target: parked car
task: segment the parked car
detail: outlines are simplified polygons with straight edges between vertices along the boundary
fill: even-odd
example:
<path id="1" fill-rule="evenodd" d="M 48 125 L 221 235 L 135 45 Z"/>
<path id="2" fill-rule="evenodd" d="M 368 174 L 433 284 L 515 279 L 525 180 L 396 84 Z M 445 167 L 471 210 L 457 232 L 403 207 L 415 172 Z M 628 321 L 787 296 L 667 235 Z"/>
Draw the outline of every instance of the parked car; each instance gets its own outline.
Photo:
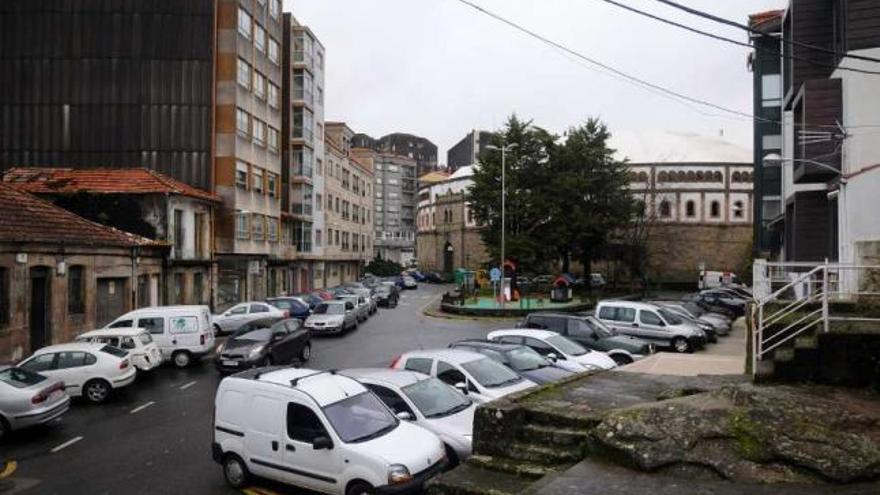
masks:
<path id="1" fill-rule="evenodd" d="M 449 279 L 446 275 L 436 271 L 426 274 L 426 281 L 430 283 L 434 283 L 439 284 L 448 283 Z"/>
<path id="2" fill-rule="evenodd" d="M 390 308 L 396 307 L 399 300 L 399 296 L 396 290 L 395 290 L 390 286 L 384 284 L 376 287 L 374 297 L 376 298 L 378 306 Z"/>
<path id="3" fill-rule="evenodd" d="M 418 289 L 418 284 L 416 280 L 412 276 L 406 275 L 402 277 L 403 283 L 403 289 L 414 290 Z"/>
<path id="4" fill-rule="evenodd" d="M 619 365 L 629 364 L 650 354 L 655 351 L 653 344 L 645 340 L 626 335 L 619 334 L 594 317 L 565 313 L 531 313 L 518 323 L 517 327 L 549 330 L 564 336 L 586 348 L 596 351 L 604 352 Z"/>
<path id="5" fill-rule="evenodd" d="M 47 423 L 65 414 L 69 410 L 70 397 L 65 391 L 65 383 L 57 378 L 49 378 L 40 374 L 16 367 L 0 368 L 0 443 L 13 431 Z"/>
<path id="6" fill-rule="evenodd" d="M 707 308 L 718 308 L 730 314 L 734 317 L 739 317 L 744 316 L 746 304 L 745 300 L 723 291 L 711 290 L 699 292 L 696 298 L 697 302 Z"/>
<path id="7" fill-rule="evenodd" d="M 539 385 L 560 380 L 571 376 L 573 373 L 555 365 L 552 361 L 542 356 L 532 349 L 523 345 L 499 343 L 486 340 L 463 340 L 450 344 L 450 348 L 480 353 L 507 367 L 521 376 Z"/>
<path id="8" fill-rule="evenodd" d="M 370 316 L 376 313 L 378 309 L 378 301 L 371 290 L 367 288 L 354 289 L 355 294 L 364 298 L 368 305 L 368 312 Z"/>
<path id="9" fill-rule="evenodd" d="M 407 421 L 401 421 L 367 388 L 353 379 L 333 372 L 288 368 L 259 368 L 224 378 L 217 389 L 214 408 L 212 458 L 221 465 L 226 482 L 237 490 L 245 487 L 252 475 L 323 493 L 346 495 L 377 493 L 418 493 L 427 481 L 443 471 L 447 463 L 443 443 L 431 432 Z"/>
<path id="10" fill-rule="evenodd" d="M 274 317 L 283 318 L 288 316 L 288 310 L 277 307 L 267 302 L 243 302 L 235 305 L 218 315 L 213 315 L 213 325 L 217 335 L 232 333 L 246 323 L 268 317 Z"/>
<path id="11" fill-rule="evenodd" d="M 408 270 L 408 274 L 414 278 L 417 282 L 426 282 L 427 278 L 425 274 L 416 269 Z"/>
<path id="12" fill-rule="evenodd" d="M 160 366 L 163 361 L 161 352 L 148 331 L 142 328 L 112 328 L 110 329 L 99 329 L 83 333 L 76 338 L 76 342 L 88 342 L 106 344 L 129 352 L 132 365 L 139 371 L 144 372 L 152 371 Z"/>
<path id="13" fill-rule="evenodd" d="M 193 362 L 214 349 L 214 330 L 212 326 L 210 309 L 206 306 L 159 306 L 139 309 L 129 312 L 110 323 L 104 328 L 143 328 L 148 331 L 159 348 L 164 360 L 169 360 L 179 368 L 185 368 Z"/>
<path id="14" fill-rule="evenodd" d="M 655 304 L 665 307 L 681 311 L 691 317 L 709 324 L 714 327 L 718 335 L 724 336 L 729 334 L 731 327 L 731 320 L 726 316 L 719 313 L 709 312 L 704 309 L 696 303 L 684 301 L 651 301 Z"/>
<path id="15" fill-rule="evenodd" d="M 339 372 L 362 383 L 375 394 L 401 419 L 411 421 L 437 435 L 444 444 L 449 462 L 449 466 L 453 467 L 471 455 L 472 451 L 472 440 L 473 420 L 476 404 L 470 399 L 452 387 L 435 378 L 419 373 L 401 370 L 381 369 L 350 369 Z"/>
<path id="16" fill-rule="evenodd" d="M 641 338 L 653 342 L 659 347 L 670 348 L 676 352 L 692 352 L 703 347 L 706 342 L 706 335 L 697 325 L 687 322 L 666 309 L 651 304 L 628 301 L 605 300 L 598 303 L 596 310 L 596 316 L 603 322 L 618 333 Z"/>
<path id="17" fill-rule="evenodd" d="M 271 298 L 266 300 L 267 303 L 288 313 L 288 317 L 304 320 L 310 315 L 311 308 L 308 302 L 298 297 L 291 296 Z"/>
<path id="18" fill-rule="evenodd" d="M 603 274 L 599 273 L 590 273 L 590 284 L 591 288 L 598 289 L 603 289 L 606 285 L 606 281 Z"/>
<path id="19" fill-rule="evenodd" d="M 554 281 L 555 277 L 553 275 L 545 274 L 543 275 L 539 275 L 534 277 L 531 281 L 534 284 L 550 284 Z"/>
<path id="20" fill-rule="evenodd" d="M 93 403 L 102 403 L 114 389 L 120 389 L 129 385 L 135 380 L 136 372 L 131 363 L 128 352 L 105 344 L 93 343 L 68 343 L 44 347 L 38 350 L 30 357 L 19 364 L 18 368 L 44 375 L 49 378 L 64 381 L 66 393 L 73 397 L 81 396 Z"/>
<path id="21" fill-rule="evenodd" d="M 736 283 L 738 279 L 735 273 L 723 271 L 709 271 L 705 270 L 700 272 L 698 282 L 698 289 L 708 289 L 722 286 L 727 284 Z"/>
<path id="22" fill-rule="evenodd" d="M 298 364 L 307 362 L 311 356 L 310 334 L 300 319 L 271 317 L 245 324 L 217 347 L 214 360 L 215 366 L 220 372 L 235 372 L 248 368 L 278 364 Z"/>
<path id="23" fill-rule="evenodd" d="M 402 354 L 391 363 L 391 368 L 413 371 L 436 377 L 479 403 L 484 403 L 535 386 L 534 382 L 523 378 L 504 366 L 481 354 L 467 351 L 448 349 L 413 351 Z"/>
<path id="24" fill-rule="evenodd" d="M 304 324 L 305 328 L 314 334 L 339 334 L 357 328 L 359 323 L 354 311 L 354 304 L 350 302 L 338 300 L 331 300 L 318 305 L 312 313 L 306 320 Z"/>
<path id="25" fill-rule="evenodd" d="M 304 301 L 308 304 L 310 310 L 313 310 L 315 306 L 326 300 L 320 296 L 318 292 L 312 292 L 308 293 L 297 294 L 294 296 Z"/>
<path id="26" fill-rule="evenodd" d="M 694 317 L 679 307 L 674 306 L 670 306 L 652 301 L 650 302 L 666 310 L 692 324 L 696 325 L 705 333 L 707 342 L 712 343 L 718 343 L 718 332 L 713 324 Z"/>
<path id="27" fill-rule="evenodd" d="M 353 294 L 345 294 L 337 297 L 337 300 L 350 302 L 354 304 L 354 312 L 359 322 L 364 322 L 368 320 L 370 316 L 370 305 L 364 297 Z"/>
<path id="28" fill-rule="evenodd" d="M 557 333 L 545 330 L 521 329 L 514 329 L 510 330 L 499 330 L 488 333 L 488 340 L 504 343 L 528 346 L 560 367 L 574 373 L 586 371 L 597 371 L 610 369 L 616 367 L 616 362 L 606 354 L 602 352 L 590 350 L 571 340 Z"/>

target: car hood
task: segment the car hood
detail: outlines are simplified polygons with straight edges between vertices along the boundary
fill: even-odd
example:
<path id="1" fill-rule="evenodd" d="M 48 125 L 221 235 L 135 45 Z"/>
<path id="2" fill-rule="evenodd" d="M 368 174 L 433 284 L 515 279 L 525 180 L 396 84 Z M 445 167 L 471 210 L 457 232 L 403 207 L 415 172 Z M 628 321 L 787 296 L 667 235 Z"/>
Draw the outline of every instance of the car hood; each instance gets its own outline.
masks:
<path id="1" fill-rule="evenodd" d="M 455 414 L 443 417 L 433 418 L 426 418 L 425 421 L 430 429 L 439 435 L 444 435 L 452 437 L 457 437 L 460 441 L 466 438 L 469 440 L 473 430 L 474 415 L 476 410 L 477 404 L 472 402 L 471 406 Z"/>
<path id="2" fill-rule="evenodd" d="M 402 464 L 414 475 L 434 465 L 446 454 L 442 443 L 434 434 L 423 428 L 405 421 L 401 421 L 398 427 L 383 436 L 361 443 L 352 443 L 346 444 L 347 448 L 360 454 L 365 457 L 381 458 L 387 466 L 395 464 Z"/>
<path id="3" fill-rule="evenodd" d="M 610 369 L 616 367 L 616 362 L 605 353 L 598 351 L 593 351 L 580 356 L 574 357 L 574 360 L 583 365 L 597 367 L 604 370 Z"/>
<path id="4" fill-rule="evenodd" d="M 730 326 L 729 322 L 725 319 L 718 317 L 711 316 L 707 315 L 701 315 L 698 319 L 698 321 L 704 322 L 709 324 L 717 328 L 726 328 Z"/>
<path id="5" fill-rule="evenodd" d="M 532 381 L 538 384 L 542 384 L 556 381 L 571 376 L 572 372 L 555 366 L 544 366 L 546 367 L 525 371 L 520 371 L 519 374 Z"/>
<path id="6" fill-rule="evenodd" d="M 317 315 L 313 314 L 307 318 L 305 323 L 308 324 L 316 323 L 333 324 L 340 323 L 344 321 L 344 315 L 331 315 L 321 314 Z"/>
<path id="7" fill-rule="evenodd" d="M 222 351 L 225 353 L 233 351 L 242 353 L 246 353 L 252 348 L 258 346 L 265 345 L 267 342 L 248 340 L 228 339 Z"/>

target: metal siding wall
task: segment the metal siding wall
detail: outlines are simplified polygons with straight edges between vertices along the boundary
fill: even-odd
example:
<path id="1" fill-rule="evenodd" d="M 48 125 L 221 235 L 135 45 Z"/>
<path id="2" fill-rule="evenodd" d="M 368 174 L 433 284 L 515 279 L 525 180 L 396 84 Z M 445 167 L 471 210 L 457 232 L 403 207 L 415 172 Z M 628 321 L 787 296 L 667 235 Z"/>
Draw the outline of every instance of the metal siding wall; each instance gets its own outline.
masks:
<path id="1" fill-rule="evenodd" d="M 213 70 L 213 0 L 3 0 L 0 4 L 0 170 L 17 165 L 94 167 L 99 166 L 142 166 L 161 171 L 197 187 L 211 190 L 211 126 Z M 67 135 L 64 128 L 65 114 L 69 123 Z"/>

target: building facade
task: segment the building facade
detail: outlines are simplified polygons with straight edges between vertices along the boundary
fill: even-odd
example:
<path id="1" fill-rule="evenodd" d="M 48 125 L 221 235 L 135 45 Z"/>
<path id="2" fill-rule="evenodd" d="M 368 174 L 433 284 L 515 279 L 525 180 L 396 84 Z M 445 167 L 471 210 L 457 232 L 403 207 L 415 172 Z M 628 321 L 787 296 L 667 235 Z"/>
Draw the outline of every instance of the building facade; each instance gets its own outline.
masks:
<path id="1" fill-rule="evenodd" d="M 367 148 L 379 152 L 401 155 L 415 160 L 417 164 L 417 175 L 421 176 L 436 170 L 438 163 L 438 149 L 436 145 L 426 138 L 406 133 L 394 133 L 375 139 L 366 134 L 358 133 L 352 137 L 352 146 L 358 148 Z"/>
<path id="2" fill-rule="evenodd" d="M 754 126 L 753 150 L 754 170 L 754 196 L 753 221 L 755 255 L 766 256 L 778 251 L 781 244 L 781 232 L 769 226 L 782 215 L 782 202 L 781 163 L 775 159 L 781 155 L 782 143 L 782 92 L 781 36 L 783 10 L 774 10 L 751 15 L 749 19 L 749 26 L 766 34 L 751 34 L 751 41 L 756 50 L 749 57 L 749 67 L 753 74 L 753 113 L 758 118 Z"/>
<path id="3" fill-rule="evenodd" d="M 373 256 L 374 233 L 373 220 L 374 196 L 374 173 L 368 166 L 351 157 L 351 146 L 353 131 L 343 123 L 326 123 L 324 182 L 325 187 L 323 204 L 315 204 L 323 212 L 325 231 L 316 231 L 316 239 L 321 237 L 324 248 L 324 286 L 329 287 L 358 279 L 363 273 L 364 266 Z"/>
<path id="4" fill-rule="evenodd" d="M 373 256 L 407 265 L 415 258 L 417 191 L 417 164 L 415 160 L 404 156 L 376 152 L 370 149 L 360 148 L 353 148 L 350 155 L 365 167 L 374 172 L 374 206 L 373 211 L 375 236 Z"/>
<path id="5" fill-rule="evenodd" d="M 447 171 L 451 173 L 456 171 L 458 168 L 471 165 L 478 163 L 478 158 L 488 145 L 491 144 L 491 140 L 493 133 L 487 131 L 473 130 L 447 151 Z"/>

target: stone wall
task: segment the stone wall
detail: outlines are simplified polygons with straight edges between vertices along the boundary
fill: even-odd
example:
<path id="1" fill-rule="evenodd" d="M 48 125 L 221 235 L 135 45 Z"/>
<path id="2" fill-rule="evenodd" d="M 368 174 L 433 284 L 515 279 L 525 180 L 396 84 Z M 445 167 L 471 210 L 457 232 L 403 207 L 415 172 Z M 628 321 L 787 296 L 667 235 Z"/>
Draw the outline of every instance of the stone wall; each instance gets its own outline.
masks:
<path id="1" fill-rule="evenodd" d="M 741 277 L 748 275 L 743 271 L 748 267 L 752 245 L 752 225 L 706 225 L 663 224 L 652 227 L 647 243 L 649 277 L 652 283 L 697 284 L 700 264 L 703 261 L 707 270 L 733 271 Z"/>

